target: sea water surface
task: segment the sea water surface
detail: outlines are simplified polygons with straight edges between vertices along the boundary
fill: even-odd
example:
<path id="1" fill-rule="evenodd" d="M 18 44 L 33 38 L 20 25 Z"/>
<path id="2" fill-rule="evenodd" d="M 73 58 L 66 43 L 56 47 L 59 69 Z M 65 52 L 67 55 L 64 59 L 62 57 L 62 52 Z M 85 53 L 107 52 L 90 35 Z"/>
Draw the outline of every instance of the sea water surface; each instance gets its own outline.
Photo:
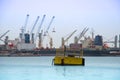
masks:
<path id="1" fill-rule="evenodd" d="M 47 57 L 41 56 L 43 57 L 0 57 L 0 80 L 120 80 L 120 57 L 85 57 L 85 66 L 56 66 L 52 65 L 52 59 L 55 57 Z"/>

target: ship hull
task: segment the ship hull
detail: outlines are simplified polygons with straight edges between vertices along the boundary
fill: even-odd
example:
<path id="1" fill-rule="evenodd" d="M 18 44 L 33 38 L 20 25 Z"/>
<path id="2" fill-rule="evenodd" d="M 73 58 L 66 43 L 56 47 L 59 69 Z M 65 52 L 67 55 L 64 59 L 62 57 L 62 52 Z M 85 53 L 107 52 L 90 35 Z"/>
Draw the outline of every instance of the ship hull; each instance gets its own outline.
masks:
<path id="1" fill-rule="evenodd" d="M 37 50 L 27 51 L 19 51 L 9 52 L 9 51 L 5 53 L 1 52 L 3 53 L 0 53 L 0 56 L 55 56 L 56 54 L 56 50 L 55 49 L 53 50 L 39 50 L 35 51 Z M 120 54 L 115 54 L 109 52 L 111 51 L 107 50 L 83 50 L 83 56 L 120 56 Z M 80 51 L 74 51 L 66 50 L 66 54 L 69 53 L 73 54 L 80 55 Z"/>

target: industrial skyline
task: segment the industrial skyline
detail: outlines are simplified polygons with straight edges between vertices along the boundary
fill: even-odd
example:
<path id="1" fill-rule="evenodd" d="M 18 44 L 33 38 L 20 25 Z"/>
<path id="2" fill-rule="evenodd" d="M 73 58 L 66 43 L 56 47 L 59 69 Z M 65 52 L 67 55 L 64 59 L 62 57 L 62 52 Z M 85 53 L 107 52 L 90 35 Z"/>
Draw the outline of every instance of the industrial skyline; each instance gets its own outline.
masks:
<path id="1" fill-rule="evenodd" d="M 118 0 L 59 0 L 61 1 L 53 0 L 0 0 L 0 29 L 0 36 L 8 30 L 10 30 L 10 32 L 6 35 L 8 35 L 10 40 L 11 39 L 19 38 L 19 34 L 21 31 L 22 26 L 24 26 L 25 20 L 26 15 L 29 14 L 28 24 L 27 24 L 26 28 L 26 32 L 30 32 L 34 23 L 38 15 L 40 18 L 35 28 L 34 33 L 36 33 L 41 20 L 44 14 L 46 15 L 46 17 L 43 23 L 41 30 L 46 30 L 50 21 L 53 16 L 55 16 L 55 18 L 50 28 L 49 33 L 50 35 L 53 39 L 53 46 L 55 47 L 59 47 L 61 44 L 61 39 L 62 37 L 66 37 L 66 35 L 77 29 L 77 32 L 72 36 L 77 36 L 83 29 L 83 28 L 87 27 L 94 30 L 95 35 L 97 35 L 98 34 L 103 36 L 104 40 L 109 40 L 109 39 L 113 40 L 115 35 L 119 35 L 120 25 L 120 1 Z M 49 45 L 49 42 L 47 37 L 44 42 L 44 46 Z M 86 34 L 86 36 L 91 36 L 91 31 L 89 30 Z M 70 42 L 74 42 L 74 37 L 73 37 L 68 41 Z M 52 33 L 53 28 L 55 28 L 56 32 L 57 33 Z M 0 43 L 2 43 L 1 40 Z"/>

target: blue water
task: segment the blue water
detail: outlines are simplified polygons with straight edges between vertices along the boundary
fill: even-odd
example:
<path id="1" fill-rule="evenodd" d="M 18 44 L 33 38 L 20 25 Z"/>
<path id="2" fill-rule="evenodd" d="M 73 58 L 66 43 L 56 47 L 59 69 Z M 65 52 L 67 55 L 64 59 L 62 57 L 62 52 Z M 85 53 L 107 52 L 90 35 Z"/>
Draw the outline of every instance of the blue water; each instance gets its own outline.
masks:
<path id="1" fill-rule="evenodd" d="M 52 65 L 52 61 L 53 57 L 45 57 L 41 56 L 43 57 L 0 57 L 0 80 L 120 80 L 120 57 L 85 57 L 85 66 L 56 66 Z"/>

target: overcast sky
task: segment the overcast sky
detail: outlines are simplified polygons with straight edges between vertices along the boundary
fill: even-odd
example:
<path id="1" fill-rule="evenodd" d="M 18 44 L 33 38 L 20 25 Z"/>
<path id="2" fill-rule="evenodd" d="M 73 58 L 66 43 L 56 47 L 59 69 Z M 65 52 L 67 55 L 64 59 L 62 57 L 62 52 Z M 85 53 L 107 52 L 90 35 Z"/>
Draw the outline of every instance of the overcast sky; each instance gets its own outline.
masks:
<path id="1" fill-rule="evenodd" d="M 67 38 L 67 34 L 69 34 L 76 29 L 77 29 L 77 31 L 69 41 L 69 43 L 74 42 L 73 40 L 74 36 L 78 36 L 78 35 L 83 29 L 83 28 L 87 27 L 90 29 L 89 30 L 86 34 L 86 36 L 91 36 L 91 30 L 93 27 L 95 35 L 97 35 L 98 34 L 103 36 L 104 40 L 108 40 L 113 39 L 115 35 L 119 35 L 120 33 L 120 0 L 0 0 L 0 35 L 1 35 L 8 30 L 10 30 L 10 32 L 6 35 L 9 35 L 9 39 L 14 39 L 19 37 L 20 30 L 22 26 L 24 26 L 26 15 L 28 14 L 30 15 L 26 29 L 27 31 L 31 31 L 31 29 L 38 15 L 40 18 L 36 27 L 34 31 L 36 33 L 43 15 L 46 14 L 46 16 L 45 20 L 41 29 L 45 30 L 47 27 L 53 15 L 55 18 L 49 30 L 49 33 L 52 38 L 53 36 L 54 45 L 55 47 L 59 47 L 61 44 L 61 37 Z M 48 38 L 46 38 L 44 42 L 45 47 L 49 42 Z M 57 33 L 52 33 L 53 28 L 55 28 L 56 32 Z"/>

